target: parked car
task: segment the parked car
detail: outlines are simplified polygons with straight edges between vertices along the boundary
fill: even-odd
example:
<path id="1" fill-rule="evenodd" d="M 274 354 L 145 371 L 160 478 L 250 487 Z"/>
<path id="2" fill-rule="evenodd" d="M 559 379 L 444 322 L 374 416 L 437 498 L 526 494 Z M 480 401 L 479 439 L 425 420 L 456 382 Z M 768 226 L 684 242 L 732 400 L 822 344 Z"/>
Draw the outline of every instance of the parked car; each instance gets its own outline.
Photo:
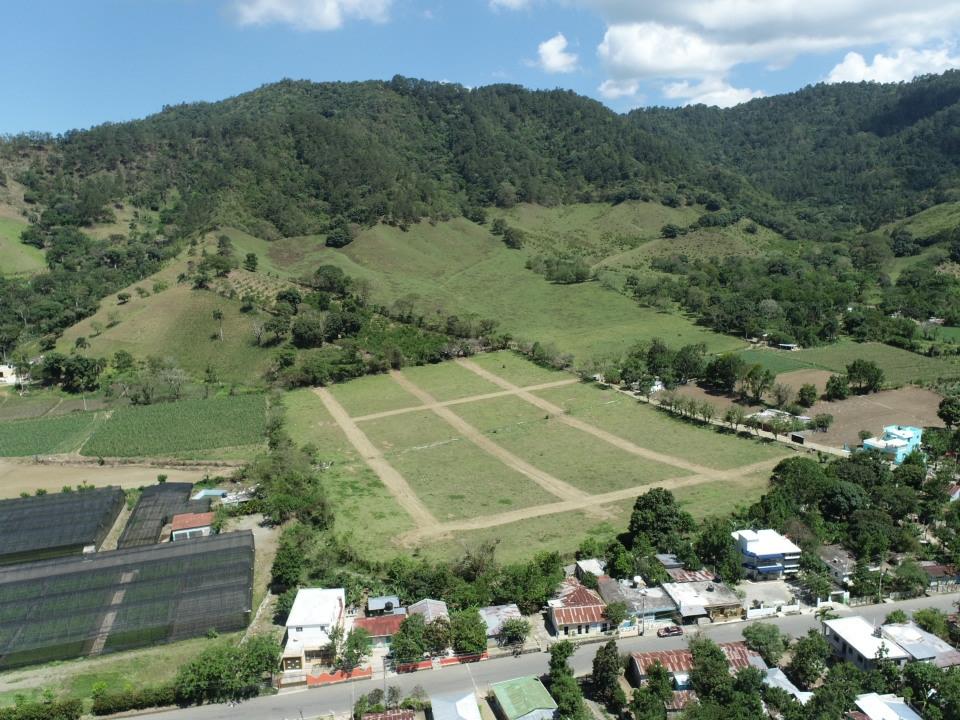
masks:
<path id="1" fill-rule="evenodd" d="M 657 632 L 657 636 L 662 638 L 665 637 L 674 637 L 683 635 L 683 631 L 682 627 L 675 625 L 671 625 L 659 629 Z"/>

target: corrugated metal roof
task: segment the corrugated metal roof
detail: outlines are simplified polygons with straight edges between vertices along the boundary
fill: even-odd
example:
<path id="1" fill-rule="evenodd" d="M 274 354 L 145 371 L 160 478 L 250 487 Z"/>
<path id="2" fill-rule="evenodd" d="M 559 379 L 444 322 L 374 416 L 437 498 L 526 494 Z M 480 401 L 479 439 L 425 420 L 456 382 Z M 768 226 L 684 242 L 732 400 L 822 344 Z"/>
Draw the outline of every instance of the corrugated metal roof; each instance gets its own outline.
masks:
<path id="1" fill-rule="evenodd" d="M 515 720 L 537 710 L 557 710 L 557 705 L 539 679 L 532 677 L 521 677 L 497 683 L 491 685 L 491 689 L 508 720 Z"/>
<path id="2" fill-rule="evenodd" d="M 552 610 L 554 625 L 558 626 L 578 624 L 590 624 L 603 623 L 605 620 L 605 606 L 599 605 L 592 605 L 590 606 L 579 606 L 567 608 L 553 608 Z"/>
<path id="3" fill-rule="evenodd" d="M 693 668 L 693 658 L 691 652 L 686 649 L 677 649 L 630 654 L 635 667 L 641 676 L 645 676 L 648 668 L 658 661 L 672 674 L 687 673 Z M 757 654 L 747 648 L 745 642 L 718 643 L 719 648 L 724 652 L 732 671 L 736 671 L 751 665 L 751 657 L 757 657 Z"/>
<path id="4" fill-rule="evenodd" d="M 372 637 L 391 637 L 399 630 L 400 626 L 407 616 L 404 615 L 383 615 L 385 616 L 357 618 L 354 622 L 354 627 L 362 628 L 368 631 Z"/>

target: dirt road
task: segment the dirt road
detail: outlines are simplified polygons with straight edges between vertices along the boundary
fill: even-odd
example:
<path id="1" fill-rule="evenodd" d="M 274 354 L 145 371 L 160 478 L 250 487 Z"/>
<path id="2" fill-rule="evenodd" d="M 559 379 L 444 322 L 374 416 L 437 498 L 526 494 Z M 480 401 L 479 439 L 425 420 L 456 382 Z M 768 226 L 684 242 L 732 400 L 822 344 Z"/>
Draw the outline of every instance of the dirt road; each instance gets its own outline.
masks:
<path id="1" fill-rule="evenodd" d="M 391 371 L 390 375 L 399 385 L 422 401 L 425 406 L 446 422 L 465 438 L 509 467 L 529 478 L 549 493 L 563 500 L 582 501 L 592 496 L 539 469 L 495 443 L 484 434 L 412 382 L 398 371 Z"/>
<path id="2" fill-rule="evenodd" d="M 338 424 L 366 464 L 374 471 L 404 510 L 409 514 L 416 525 L 420 527 L 435 525 L 437 520 L 420 500 L 402 475 L 388 463 L 381 452 L 370 440 L 351 418 L 347 412 L 326 388 L 314 388 L 314 392 L 319 396 L 330 414 Z"/>
<path id="3" fill-rule="evenodd" d="M 200 482 L 206 474 L 217 474 L 217 469 L 184 469 L 131 465 L 101 466 L 94 464 L 80 464 L 74 465 L 57 463 L 39 464 L 26 459 L 0 458 L 0 498 L 18 497 L 23 492 L 33 494 L 38 488 L 57 493 L 66 485 L 74 486 L 85 483 L 99 487 L 113 485 L 127 489 L 154 484 L 158 474 L 165 474 L 171 482 Z"/>

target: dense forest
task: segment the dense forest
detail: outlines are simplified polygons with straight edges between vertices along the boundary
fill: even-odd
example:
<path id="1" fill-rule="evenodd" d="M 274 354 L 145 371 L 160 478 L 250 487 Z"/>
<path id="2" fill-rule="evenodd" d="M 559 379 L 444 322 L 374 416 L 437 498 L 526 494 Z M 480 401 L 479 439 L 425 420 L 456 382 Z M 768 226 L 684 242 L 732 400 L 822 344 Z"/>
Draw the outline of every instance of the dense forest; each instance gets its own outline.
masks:
<path id="1" fill-rule="evenodd" d="M 359 228 L 384 222 L 403 227 L 420 219 L 441 220 L 461 215 L 483 223 L 487 207 L 638 199 L 705 209 L 696 227 L 726 226 L 746 218 L 804 244 L 796 259 L 734 259 L 723 265 L 679 257 L 659 262 L 660 281 L 627 287 L 642 302 L 674 301 L 720 332 L 753 335 L 765 331 L 806 344 L 829 342 L 840 332 L 918 349 L 916 328 L 896 318 L 960 317 L 960 283 L 929 262 L 890 281 L 884 265 L 896 256 L 916 255 L 931 244 L 952 245 L 951 260 L 960 259 L 960 237 L 871 234 L 882 224 L 960 196 L 960 70 L 905 83 L 820 85 L 724 110 L 704 107 L 644 109 L 620 116 L 599 103 L 568 91 L 531 91 L 511 84 L 476 88 L 397 77 L 387 82 L 319 83 L 285 80 L 221 102 L 178 105 L 141 120 L 74 131 L 55 137 L 31 133 L 0 139 L 0 180 L 12 179 L 22 185 L 30 222 L 22 241 L 46 249 L 49 272 L 34 278 L 0 278 L 0 346 L 7 352 L 25 337 L 51 337 L 93 312 L 99 299 L 146 276 L 198 235 L 228 224 L 266 239 L 321 233 L 331 247 L 347 245 Z M 87 241 L 76 230 L 112 218 L 120 203 L 131 204 L 145 219 L 124 235 Z M 555 282 L 582 282 L 590 270 L 575 259 L 544 255 L 531 258 L 528 267 Z M 880 301 L 842 316 L 873 285 L 880 289 Z M 500 230 L 507 247 L 522 247 L 522 233 L 506 226 Z M 667 226 L 664 237 L 687 229 Z"/>

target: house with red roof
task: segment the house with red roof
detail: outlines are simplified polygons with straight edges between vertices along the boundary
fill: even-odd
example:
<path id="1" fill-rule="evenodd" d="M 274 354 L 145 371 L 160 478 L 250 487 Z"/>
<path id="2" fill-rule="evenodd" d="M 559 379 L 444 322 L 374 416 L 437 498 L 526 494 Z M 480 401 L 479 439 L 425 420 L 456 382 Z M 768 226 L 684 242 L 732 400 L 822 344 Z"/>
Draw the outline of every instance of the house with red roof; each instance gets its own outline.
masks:
<path id="1" fill-rule="evenodd" d="M 637 686 L 642 686 L 646 681 L 649 668 L 659 662 L 671 676 L 674 690 L 673 697 L 664 704 L 669 713 L 680 712 L 688 704 L 696 698 L 695 692 L 691 689 L 690 674 L 693 668 L 693 655 L 688 649 L 676 649 L 639 653 L 631 653 L 627 677 Z M 727 659 L 731 673 L 735 673 L 744 668 L 752 666 L 762 669 L 766 667 L 759 655 L 748 648 L 744 642 L 718 643 Z"/>
<path id="2" fill-rule="evenodd" d="M 171 542 L 199 537 L 205 537 L 213 534 L 213 528 L 215 513 L 211 512 L 203 513 L 185 513 L 174 515 L 171 521 Z"/>
<path id="3" fill-rule="evenodd" d="M 403 614 L 377 616 L 357 618 L 352 627 L 366 629 L 370 634 L 374 647 L 389 647 L 393 637 L 399 630 L 400 626 L 407 616 Z"/>
<path id="4" fill-rule="evenodd" d="M 596 634 L 605 632 L 610 629 L 606 614 L 606 604 L 597 592 L 586 587 L 575 577 L 567 577 L 561 584 L 554 599 L 548 601 L 548 616 L 556 634 L 564 637 Z"/>

